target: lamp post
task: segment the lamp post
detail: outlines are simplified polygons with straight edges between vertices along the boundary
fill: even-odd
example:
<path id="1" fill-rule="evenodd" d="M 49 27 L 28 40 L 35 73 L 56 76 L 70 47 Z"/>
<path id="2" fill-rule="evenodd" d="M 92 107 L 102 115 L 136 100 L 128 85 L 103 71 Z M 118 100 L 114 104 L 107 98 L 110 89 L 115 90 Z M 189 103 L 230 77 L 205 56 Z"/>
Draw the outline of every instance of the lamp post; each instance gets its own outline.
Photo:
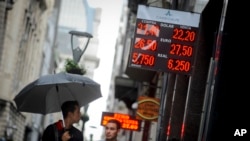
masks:
<path id="1" fill-rule="evenodd" d="M 77 63 L 79 62 L 81 57 L 87 48 L 90 40 L 93 36 L 90 33 L 77 31 L 70 31 L 69 34 L 71 34 L 71 47 L 73 56 L 73 60 Z"/>
<path id="2" fill-rule="evenodd" d="M 81 56 L 83 55 L 87 48 L 90 40 L 93 36 L 90 33 L 77 31 L 69 31 L 69 34 L 71 34 L 71 46 L 73 57 L 74 63 L 77 64 L 80 60 Z M 85 124 L 89 119 L 89 116 L 87 114 L 88 105 L 87 104 L 84 108 L 84 112 L 82 116 L 81 114 L 81 119 L 83 123 L 82 126 L 82 130 L 84 136 L 84 132 Z"/>

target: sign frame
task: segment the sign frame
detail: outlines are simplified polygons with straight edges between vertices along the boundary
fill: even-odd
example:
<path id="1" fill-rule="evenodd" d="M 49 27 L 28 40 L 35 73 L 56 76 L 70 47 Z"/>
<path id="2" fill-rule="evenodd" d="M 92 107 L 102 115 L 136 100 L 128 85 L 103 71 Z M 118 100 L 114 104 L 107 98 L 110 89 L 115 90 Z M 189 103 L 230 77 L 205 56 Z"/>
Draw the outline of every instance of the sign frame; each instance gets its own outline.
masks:
<path id="1" fill-rule="evenodd" d="M 131 67 L 141 69 L 146 69 L 155 71 L 170 72 L 191 75 L 195 56 L 198 37 L 200 17 L 200 14 L 196 13 L 180 11 L 176 10 L 165 9 L 156 7 L 151 7 L 143 5 L 139 5 L 138 8 L 136 27 L 134 33 L 134 38 L 132 39 L 129 57 L 128 66 Z"/>

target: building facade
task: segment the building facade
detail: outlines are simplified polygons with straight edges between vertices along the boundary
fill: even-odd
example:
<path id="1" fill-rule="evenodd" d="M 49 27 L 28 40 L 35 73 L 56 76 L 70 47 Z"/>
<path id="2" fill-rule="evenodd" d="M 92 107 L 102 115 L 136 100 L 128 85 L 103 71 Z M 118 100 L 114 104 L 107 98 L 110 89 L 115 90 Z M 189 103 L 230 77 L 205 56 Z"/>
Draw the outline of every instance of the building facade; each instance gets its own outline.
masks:
<path id="1" fill-rule="evenodd" d="M 53 32 L 53 29 L 50 29 L 48 25 L 53 25 L 55 23 L 48 23 L 48 20 L 53 16 L 54 0 L 44 0 L 38 1 L 30 0 L 20 1 L 4 0 L 0 2 L 1 17 L 0 28 L 0 36 L 1 40 L 0 47 L 0 75 L 1 79 L 0 94 L 1 104 L 0 115 L 0 138 L 5 139 L 18 141 L 29 140 L 31 131 L 33 130 L 33 124 L 32 115 L 27 113 L 21 113 L 17 111 L 13 100 L 16 94 L 26 85 L 43 74 L 52 70 L 51 65 L 53 61 L 53 33 L 48 33 L 49 31 Z M 46 72 L 41 70 L 46 69 Z M 52 38 L 50 40 L 47 36 Z"/>

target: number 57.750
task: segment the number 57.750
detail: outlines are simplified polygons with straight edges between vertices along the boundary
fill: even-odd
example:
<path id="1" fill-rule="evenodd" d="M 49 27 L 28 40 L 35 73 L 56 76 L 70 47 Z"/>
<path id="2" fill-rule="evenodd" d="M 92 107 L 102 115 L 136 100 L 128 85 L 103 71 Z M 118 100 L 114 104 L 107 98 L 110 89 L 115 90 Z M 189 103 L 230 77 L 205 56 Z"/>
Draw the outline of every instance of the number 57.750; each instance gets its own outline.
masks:
<path id="1" fill-rule="evenodd" d="M 149 66 L 153 66 L 155 62 L 155 57 L 152 55 L 140 53 L 134 52 L 132 55 L 132 61 L 134 64 L 143 65 Z"/>

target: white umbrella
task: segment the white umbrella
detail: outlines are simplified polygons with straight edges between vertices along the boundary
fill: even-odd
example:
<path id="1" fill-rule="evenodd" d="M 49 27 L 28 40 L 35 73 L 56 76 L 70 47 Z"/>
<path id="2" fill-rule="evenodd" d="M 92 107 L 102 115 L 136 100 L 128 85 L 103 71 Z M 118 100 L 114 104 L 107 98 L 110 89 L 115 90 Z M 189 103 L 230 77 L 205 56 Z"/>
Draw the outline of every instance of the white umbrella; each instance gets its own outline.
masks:
<path id="1" fill-rule="evenodd" d="M 61 112 L 61 104 L 66 101 L 73 100 L 77 100 L 80 106 L 84 106 L 93 101 L 103 96 L 101 95 L 100 84 L 87 77 L 81 75 L 68 73 L 62 71 L 61 73 L 45 75 L 40 77 L 26 86 L 15 96 L 14 100 L 19 111 L 32 113 L 45 114 L 57 112 Z"/>

